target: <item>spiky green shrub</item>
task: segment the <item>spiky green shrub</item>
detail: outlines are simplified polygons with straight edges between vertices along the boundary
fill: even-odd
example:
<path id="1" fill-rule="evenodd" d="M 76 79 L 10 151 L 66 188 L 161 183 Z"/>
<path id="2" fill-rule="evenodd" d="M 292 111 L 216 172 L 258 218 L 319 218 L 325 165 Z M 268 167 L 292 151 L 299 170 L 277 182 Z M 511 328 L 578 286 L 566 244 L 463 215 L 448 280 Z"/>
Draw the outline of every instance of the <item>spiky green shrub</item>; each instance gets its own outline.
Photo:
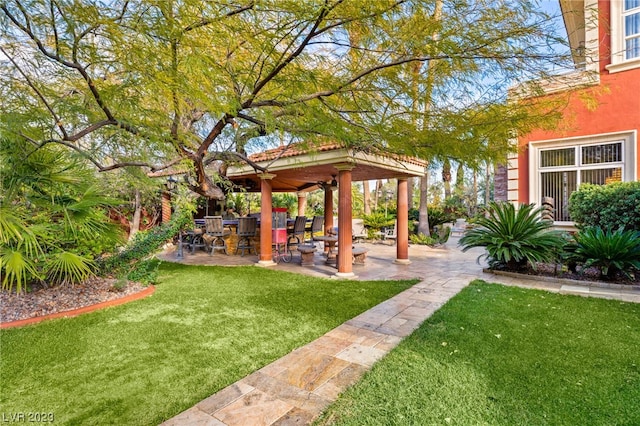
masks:
<path id="1" fill-rule="evenodd" d="M 579 189 L 571 194 L 569 202 L 569 210 L 571 219 L 580 227 L 599 227 L 603 229 L 616 229 L 621 228 L 635 230 L 640 229 L 640 182 L 619 182 L 605 185 L 582 184 Z"/>
<path id="2" fill-rule="evenodd" d="M 634 272 L 640 271 L 640 232 L 632 230 L 625 230 L 621 228 L 615 231 L 607 230 L 597 227 L 589 227 L 576 234 L 573 242 L 569 243 L 565 249 L 567 262 L 581 265 L 583 269 L 594 267 L 599 268 L 601 278 L 609 280 L 614 278 L 619 272 L 630 278 Z"/>
<path id="3" fill-rule="evenodd" d="M 107 215 L 108 211 L 117 201 L 105 196 L 93 171 L 82 164 L 80 160 L 52 146 L 45 146 L 38 149 L 21 141 L 0 136 L 0 230 L 0 272 L 3 290 L 22 292 L 31 283 L 45 281 L 49 285 L 80 282 L 95 273 L 94 256 L 106 249 L 113 248 L 120 241 L 118 231 Z"/>
<path id="4" fill-rule="evenodd" d="M 459 243 L 463 248 L 463 252 L 475 247 L 486 247 L 486 253 L 479 258 L 486 256 L 490 269 L 504 267 L 515 270 L 525 267 L 528 263 L 535 268 L 537 262 L 547 262 L 552 260 L 564 241 L 560 233 L 552 229 L 552 222 L 540 220 L 541 209 L 536 207 L 532 204 L 521 204 L 517 211 L 513 204 L 491 202 L 488 207 L 489 217 L 479 218 L 476 222 L 477 227 L 465 232 Z"/>
<path id="5" fill-rule="evenodd" d="M 369 229 L 374 231 L 378 231 L 386 227 L 393 226 L 395 219 L 392 217 L 387 216 L 383 213 L 374 213 L 372 214 L 363 216 L 363 221 L 365 226 Z"/>
<path id="6" fill-rule="evenodd" d="M 438 239 L 424 234 L 413 234 L 408 237 L 411 243 L 411 244 L 422 245 L 434 246 L 434 245 L 438 244 Z"/>
<path id="7" fill-rule="evenodd" d="M 433 246 L 437 245 L 444 244 L 448 241 L 451 232 L 451 228 L 447 226 L 436 226 L 434 229 L 433 234 L 429 236 L 422 234 L 411 234 L 409 237 L 410 241 L 412 244 Z"/>

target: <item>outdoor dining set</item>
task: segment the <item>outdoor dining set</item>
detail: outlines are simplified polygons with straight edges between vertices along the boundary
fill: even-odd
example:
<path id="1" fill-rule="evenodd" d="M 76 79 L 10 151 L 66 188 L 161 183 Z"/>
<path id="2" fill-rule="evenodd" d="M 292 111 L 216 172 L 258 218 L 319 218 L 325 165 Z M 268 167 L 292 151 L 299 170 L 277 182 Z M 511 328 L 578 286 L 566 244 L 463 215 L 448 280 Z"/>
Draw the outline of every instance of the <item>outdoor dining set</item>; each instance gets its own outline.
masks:
<path id="1" fill-rule="evenodd" d="M 260 217 L 256 215 L 231 219 L 225 219 L 221 216 L 206 216 L 202 219 L 195 219 L 193 229 L 181 232 L 179 236 L 179 252 L 185 250 L 192 254 L 198 249 L 207 250 L 211 255 L 218 251 L 222 252 L 227 255 L 244 255 L 253 251 L 256 255 L 259 245 L 259 235 Z M 273 212 L 272 217 L 272 244 L 275 261 L 289 262 L 292 257 L 292 250 L 301 249 L 301 253 L 309 251 L 309 247 L 315 247 L 315 241 L 321 241 L 327 243 L 332 250 L 338 238 L 334 235 L 323 236 L 324 217 L 323 216 L 287 218 L 285 212 Z"/>

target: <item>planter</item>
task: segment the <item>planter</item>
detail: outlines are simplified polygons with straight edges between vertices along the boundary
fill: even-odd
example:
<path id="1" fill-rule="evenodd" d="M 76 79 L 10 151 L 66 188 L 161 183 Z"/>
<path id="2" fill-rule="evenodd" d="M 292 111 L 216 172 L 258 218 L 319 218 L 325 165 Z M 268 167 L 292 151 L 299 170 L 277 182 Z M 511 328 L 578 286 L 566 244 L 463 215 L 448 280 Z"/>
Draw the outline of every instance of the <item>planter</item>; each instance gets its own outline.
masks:
<path id="1" fill-rule="evenodd" d="M 547 282 L 570 285 L 577 285 L 587 287 L 594 287 L 621 290 L 629 290 L 640 291 L 640 285 L 628 285 L 598 281 L 578 280 L 540 275 L 531 275 L 508 271 L 492 270 L 488 268 L 483 268 L 483 272 L 484 272 L 496 275 L 522 279 L 527 280 Z"/>

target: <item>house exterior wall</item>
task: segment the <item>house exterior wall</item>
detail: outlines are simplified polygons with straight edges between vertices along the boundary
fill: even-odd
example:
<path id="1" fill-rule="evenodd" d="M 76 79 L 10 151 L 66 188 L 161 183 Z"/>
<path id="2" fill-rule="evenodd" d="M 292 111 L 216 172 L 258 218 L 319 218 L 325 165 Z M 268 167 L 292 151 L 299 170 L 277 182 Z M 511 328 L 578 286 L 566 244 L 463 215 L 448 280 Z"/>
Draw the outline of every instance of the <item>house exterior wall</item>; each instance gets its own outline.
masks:
<path id="1" fill-rule="evenodd" d="M 597 31 L 599 44 L 597 49 L 599 60 L 591 69 L 598 70 L 599 80 L 587 87 L 566 92 L 552 94 L 547 96 L 563 96 L 567 98 L 566 108 L 562 112 L 563 117 L 554 130 L 536 130 L 518 139 L 519 152 L 509 159 L 509 185 L 508 200 L 517 203 L 540 203 L 538 195 L 533 193 L 531 180 L 535 179 L 531 156 L 531 147 L 548 142 L 560 146 L 565 138 L 568 146 L 579 141 L 599 140 L 610 135 L 614 138 L 621 133 L 631 142 L 625 149 L 631 156 L 625 165 L 624 180 L 640 180 L 638 169 L 640 162 L 640 148 L 638 140 L 640 133 L 640 64 L 634 68 L 611 72 L 607 67 L 611 64 L 610 2 L 601 0 L 597 2 L 599 18 Z"/>

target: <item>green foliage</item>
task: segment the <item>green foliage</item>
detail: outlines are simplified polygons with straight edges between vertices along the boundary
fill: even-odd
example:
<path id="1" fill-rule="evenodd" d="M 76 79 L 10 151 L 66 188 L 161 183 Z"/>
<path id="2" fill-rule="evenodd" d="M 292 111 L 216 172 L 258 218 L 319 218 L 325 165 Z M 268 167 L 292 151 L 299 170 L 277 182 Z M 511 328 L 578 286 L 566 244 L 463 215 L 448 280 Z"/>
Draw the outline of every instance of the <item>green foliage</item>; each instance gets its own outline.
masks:
<path id="1" fill-rule="evenodd" d="M 450 212 L 445 209 L 443 205 L 439 204 L 434 205 L 428 205 L 428 212 L 429 224 L 431 228 L 434 228 L 445 223 L 454 222 L 456 218 L 456 216 Z"/>
<path id="2" fill-rule="evenodd" d="M 118 292 L 122 291 L 127 287 L 128 283 L 128 282 L 126 279 L 122 278 L 120 278 L 111 286 L 114 291 L 118 291 Z"/>
<path id="3" fill-rule="evenodd" d="M 419 210 L 416 208 L 410 208 L 408 212 L 408 218 L 409 222 L 418 221 L 419 221 Z"/>
<path id="4" fill-rule="evenodd" d="M 603 229 L 617 229 L 621 227 L 628 230 L 640 230 L 640 182 L 621 182 L 604 185 L 582 184 L 579 189 L 571 194 L 569 201 L 569 210 L 571 219 L 580 227 L 599 227 Z"/>
<path id="5" fill-rule="evenodd" d="M 76 284 L 85 280 L 94 274 L 95 267 L 93 262 L 77 254 L 69 252 L 60 252 L 54 254 L 48 262 L 47 277 L 51 282 Z"/>
<path id="6" fill-rule="evenodd" d="M 315 190 L 317 191 L 310 192 L 307 196 L 307 203 L 306 208 L 307 216 L 324 216 L 324 190 Z"/>
<path id="7" fill-rule="evenodd" d="M 297 216 L 297 206 L 298 200 L 296 195 L 291 193 L 277 193 L 273 194 L 272 203 L 272 207 L 287 208 L 290 217 L 294 217 Z"/>
<path id="8" fill-rule="evenodd" d="M 465 218 L 469 216 L 467 206 L 465 205 L 465 201 L 461 196 L 457 194 L 453 194 L 452 196 L 444 200 L 443 207 L 444 213 L 448 216 L 454 219 L 461 218 Z"/>
<path id="9" fill-rule="evenodd" d="M 227 195 L 226 206 L 233 208 L 238 215 L 242 216 L 246 216 L 248 212 L 249 208 L 249 198 L 247 193 L 233 193 Z"/>
<path id="10" fill-rule="evenodd" d="M 517 212 L 513 204 L 492 202 L 488 207 L 489 217 L 485 218 L 480 218 L 475 222 L 479 227 L 466 231 L 459 243 L 465 252 L 474 247 L 486 247 L 486 255 L 490 268 L 505 267 L 512 269 L 520 269 L 528 263 L 535 268 L 537 262 L 544 262 L 553 259 L 555 254 L 564 242 L 560 233 L 552 230 L 552 222 L 540 220 L 541 208 L 536 209 L 533 204 L 521 204 Z"/>
<path id="11" fill-rule="evenodd" d="M 439 226 L 436 227 L 432 236 L 428 236 L 423 234 L 413 234 L 409 236 L 410 241 L 412 244 L 434 246 L 443 244 L 447 242 L 449 238 L 451 230 L 449 227 L 443 227 Z"/>
<path id="12" fill-rule="evenodd" d="M 378 231 L 386 227 L 393 226 L 395 219 L 387 216 L 383 213 L 374 213 L 370 215 L 364 215 L 363 219 L 365 227 L 372 231 Z"/>
<path id="13" fill-rule="evenodd" d="M 9 247 L 3 247 L 0 251 L 0 267 L 3 272 L 4 277 L 2 281 L 2 289 L 11 291 L 14 287 L 19 294 L 26 288 L 28 283 L 34 279 L 39 277 L 40 275 L 35 263 L 28 257 L 20 251 L 13 250 Z"/>
<path id="14" fill-rule="evenodd" d="M 135 263 L 135 267 L 127 274 L 127 279 L 131 281 L 139 282 L 146 285 L 153 284 L 158 281 L 158 270 L 160 263 L 157 259 L 146 259 L 139 262 Z"/>
<path id="15" fill-rule="evenodd" d="M 166 179 L 151 178 L 146 175 L 144 170 L 136 168 L 117 169 L 109 173 L 103 173 L 100 177 L 105 187 L 109 188 L 110 194 L 124 201 L 111 211 L 112 216 L 131 222 L 136 211 L 136 204 L 138 200 L 140 204 L 140 229 L 147 229 L 155 223 L 156 216 L 155 214 L 159 206 L 160 201 L 159 192 L 165 188 Z"/>
<path id="16" fill-rule="evenodd" d="M 79 160 L 55 145 L 47 145 L 38 149 L 0 134 L 0 178 L 3 190 L 0 196 L 0 272 L 3 276 L 2 289 L 21 292 L 32 282 L 46 280 L 47 284 L 74 283 L 80 282 L 95 272 L 94 257 L 108 249 L 112 249 L 120 240 L 118 229 L 109 219 L 108 210 L 119 202 L 107 196 L 93 172 L 82 164 Z"/>
<path id="17" fill-rule="evenodd" d="M 567 262 L 581 264 L 583 268 L 596 267 L 600 269 L 601 277 L 605 279 L 614 279 L 617 273 L 621 273 L 630 278 L 632 271 L 640 271 L 640 231 L 618 229 L 614 232 L 609 229 L 603 231 L 600 227 L 590 227 L 582 230 L 574 236 L 575 240 L 567 245 L 565 249 L 567 253 L 566 258 Z"/>
<path id="18" fill-rule="evenodd" d="M 422 245 L 434 246 L 438 244 L 439 243 L 437 238 L 435 237 L 431 237 L 424 234 L 413 234 L 408 237 L 411 243 L 411 244 Z"/>
<path id="19" fill-rule="evenodd" d="M 102 273 L 114 276 L 122 276 L 126 275 L 131 280 L 141 279 L 142 282 L 149 283 L 155 282 L 156 275 L 155 270 L 158 267 L 152 262 L 140 262 L 154 253 L 165 243 L 177 235 L 180 231 L 184 229 L 192 223 L 192 210 L 185 206 L 174 213 L 170 221 L 148 230 L 137 233 L 135 237 L 124 250 L 100 261 L 99 266 Z"/>
<path id="20" fill-rule="evenodd" d="M 437 237 L 440 244 L 443 244 L 447 242 L 451 234 L 451 228 L 447 226 L 437 226 L 434 228 L 435 232 L 434 235 Z"/>
<path id="21" fill-rule="evenodd" d="M 0 121 L 26 141 L 56 143 L 79 151 L 97 163 L 115 167 L 130 164 L 153 166 L 170 165 L 188 174 L 192 188 L 202 194 L 223 196 L 224 174 L 211 172 L 217 161 L 239 162 L 243 156 L 224 154 L 254 152 L 294 140 L 318 141 L 318 134 L 344 143 L 347 148 L 415 155 L 428 159 L 446 156 L 464 159 L 483 157 L 501 158 L 509 148 L 509 136 L 549 121 L 550 112 L 542 109 L 543 102 L 505 102 L 505 88 L 528 80 L 527 93 L 535 92 L 536 78 L 548 75 L 549 64 L 570 64 L 570 55 L 546 52 L 549 43 L 562 43 L 550 18 L 531 1 L 489 2 L 449 1 L 436 13 L 436 1 L 303 2 L 275 0 L 245 3 L 192 0 L 147 2 L 110 1 L 60 2 L 6 0 L 0 12 L 4 59 L 0 75 Z"/>

